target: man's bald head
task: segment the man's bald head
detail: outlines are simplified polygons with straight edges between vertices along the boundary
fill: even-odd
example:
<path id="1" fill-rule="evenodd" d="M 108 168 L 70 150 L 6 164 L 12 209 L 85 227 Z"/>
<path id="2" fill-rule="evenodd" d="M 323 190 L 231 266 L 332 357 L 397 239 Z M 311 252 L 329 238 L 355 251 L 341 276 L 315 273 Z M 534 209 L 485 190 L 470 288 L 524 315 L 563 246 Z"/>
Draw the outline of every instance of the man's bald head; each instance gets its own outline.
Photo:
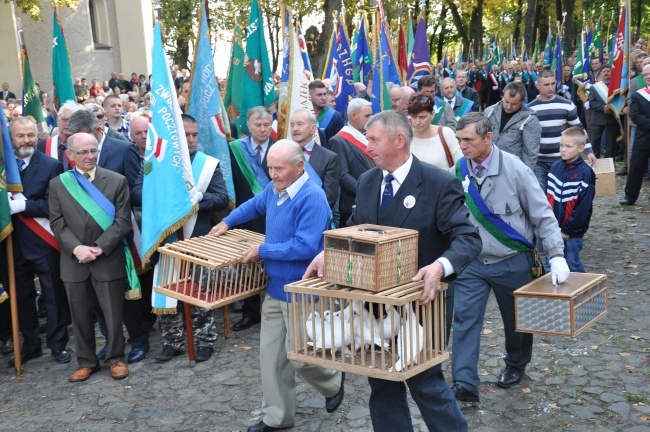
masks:
<path id="1" fill-rule="evenodd" d="M 409 86 L 404 86 L 400 88 L 401 96 L 400 100 L 398 104 L 397 111 L 403 114 L 407 113 L 410 98 L 415 94 L 415 90 Z"/>

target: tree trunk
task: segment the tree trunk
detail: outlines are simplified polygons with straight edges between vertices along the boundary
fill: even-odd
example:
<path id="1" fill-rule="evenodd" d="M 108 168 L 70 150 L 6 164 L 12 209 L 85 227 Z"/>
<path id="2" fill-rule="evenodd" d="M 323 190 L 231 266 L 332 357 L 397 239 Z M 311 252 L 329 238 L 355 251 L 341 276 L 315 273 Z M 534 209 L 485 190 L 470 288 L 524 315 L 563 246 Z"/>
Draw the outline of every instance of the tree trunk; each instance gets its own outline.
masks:
<path id="1" fill-rule="evenodd" d="M 515 27 L 513 35 L 513 42 L 515 45 L 516 49 L 520 49 L 521 47 L 519 43 L 521 35 L 521 26 L 523 18 L 523 12 L 522 14 L 523 6 L 523 0 L 517 0 L 518 4 L 517 9 L 515 13 Z M 519 53 L 520 58 L 523 58 L 523 52 Z"/>
<path id="2" fill-rule="evenodd" d="M 324 12 L 325 18 L 320 34 L 316 42 L 315 48 L 310 58 L 314 77 L 318 77 L 322 76 L 327 60 L 325 57 L 328 51 L 328 45 L 333 29 L 333 25 L 332 14 L 334 10 L 339 10 L 340 6 L 340 0 L 324 0 L 322 8 Z M 370 15 L 368 20 L 372 22 Z"/>
<path id="3" fill-rule="evenodd" d="M 575 44 L 575 37 L 574 18 L 573 20 L 574 12 L 574 0 L 563 0 L 564 5 L 564 9 L 567 14 L 566 17 L 564 30 L 565 44 L 566 53 L 565 54 L 565 59 L 573 55 Z"/>
<path id="4" fill-rule="evenodd" d="M 474 43 L 472 47 L 476 55 L 480 56 L 482 52 L 483 44 L 483 27 L 482 23 L 483 13 L 483 6 L 484 0 L 477 0 L 477 3 L 471 14 L 470 22 L 469 35 L 470 43 L 473 39 Z"/>
<path id="5" fill-rule="evenodd" d="M 540 55 L 543 50 L 546 41 L 546 37 L 548 33 L 548 9 L 545 0 L 538 0 L 537 3 L 535 15 L 534 30 L 534 36 L 536 32 L 540 43 Z"/>
<path id="6" fill-rule="evenodd" d="M 443 51 L 444 43 L 445 39 L 446 27 L 444 19 L 447 13 L 447 7 L 443 4 L 441 11 L 440 17 L 439 19 L 441 23 L 441 28 L 440 33 L 438 37 L 437 58 L 437 62 L 441 62 L 443 58 Z"/>
<path id="7" fill-rule="evenodd" d="M 461 16 L 455 3 L 450 2 L 448 6 L 452 14 L 452 18 L 457 31 L 458 36 L 460 37 L 463 48 L 463 52 L 467 51 L 469 44 L 467 33 L 463 24 Z"/>
<path id="8" fill-rule="evenodd" d="M 176 49 L 174 55 L 174 63 L 178 65 L 180 69 L 188 69 L 189 49 L 189 40 L 184 37 L 178 37 L 176 40 Z M 184 8 L 179 10 L 179 22 L 183 23 L 192 20 L 192 12 L 191 8 Z"/>
<path id="9" fill-rule="evenodd" d="M 556 10 L 556 21 L 562 22 L 562 15 L 563 9 L 562 4 L 562 0 L 555 0 Z M 551 23 L 554 24 L 556 23 Z"/>
<path id="10" fill-rule="evenodd" d="M 527 0 L 527 10 L 525 15 L 524 26 L 524 39 L 526 47 L 529 49 L 529 53 L 532 55 L 534 48 L 536 40 L 536 18 L 536 14 L 537 0 Z"/>

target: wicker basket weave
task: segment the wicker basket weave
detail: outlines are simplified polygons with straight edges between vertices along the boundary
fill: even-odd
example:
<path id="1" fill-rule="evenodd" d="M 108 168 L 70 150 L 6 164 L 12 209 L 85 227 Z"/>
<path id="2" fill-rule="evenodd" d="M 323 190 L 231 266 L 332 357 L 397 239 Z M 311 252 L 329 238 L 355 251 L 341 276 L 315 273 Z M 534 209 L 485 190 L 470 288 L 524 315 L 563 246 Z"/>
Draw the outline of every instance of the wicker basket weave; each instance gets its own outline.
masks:
<path id="1" fill-rule="evenodd" d="M 262 260 L 247 264 L 242 263 L 245 252 L 252 246 L 264 243 L 264 235 L 247 230 L 233 229 L 218 237 L 207 235 L 164 245 L 160 249 L 160 285 L 155 287 L 155 291 L 193 305 L 209 309 L 214 309 L 261 292 L 266 287 L 267 279 Z"/>

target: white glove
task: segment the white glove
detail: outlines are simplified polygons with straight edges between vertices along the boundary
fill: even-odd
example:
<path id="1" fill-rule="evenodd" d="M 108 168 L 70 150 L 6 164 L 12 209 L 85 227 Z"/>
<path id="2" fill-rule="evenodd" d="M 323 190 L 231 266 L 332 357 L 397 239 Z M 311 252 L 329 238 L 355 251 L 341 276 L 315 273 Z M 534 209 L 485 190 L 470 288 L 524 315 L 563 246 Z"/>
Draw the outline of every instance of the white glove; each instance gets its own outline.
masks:
<path id="1" fill-rule="evenodd" d="M 198 197 L 198 201 L 196 202 L 201 202 L 203 198 L 203 193 L 197 191 Z"/>
<path id="2" fill-rule="evenodd" d="M 583 105 L 585 110 L 589 110 L 589 101 L 585 101 Z"/>
<path id="3" fill-rule="evenodd" d="M 592 85 L 590 83 L 586 83 L 585 85 L 585 89 L 587 90 L 591 90 L 590 89 Z"/>
<path id="4" fill-rule="evenodd" d="M 26 207 L 26 201 L 24 200 L 13 200 L 9 199 L 10 213 L 12 215 L 19 213 L 24 211 Z"/>
<path id="5" fill-rule="evenodd" d="M 556 257 L 550 259 L 551 272 L 552 280 L 553 285 L 557 285 L 566 282 L 568 279 L 570 274 L 570 270 L 566 261 L 565 257 Z"/>
<path id="6" fill-rule="evenodd" d="M 567 92 L 569 89 L 570 88 L 566 85 L 562 85 L 562 90 L 563 92 Z"/>
<path id="7" fill-rule="evenodd" d="M 494 90 L 496 90 L 500 87 L 496 86 L 493 86 L 492 89 Z"/>

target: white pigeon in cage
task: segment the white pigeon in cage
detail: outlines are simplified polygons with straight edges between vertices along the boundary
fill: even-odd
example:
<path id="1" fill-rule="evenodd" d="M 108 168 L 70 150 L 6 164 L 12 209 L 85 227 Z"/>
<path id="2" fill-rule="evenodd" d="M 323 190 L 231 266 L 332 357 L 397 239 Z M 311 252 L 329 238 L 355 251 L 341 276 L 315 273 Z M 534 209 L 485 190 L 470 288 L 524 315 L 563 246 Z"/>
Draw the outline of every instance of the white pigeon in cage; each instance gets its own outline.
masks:
<path id="1" fill-rule="evenodd" d="M 313 346 L 317 349 L 331 349 L 333 357 L 336 350 L 346 348 L 344 352 L 347 354 L 347 347 L 351 342 L 351 337 L 344 331 L 344 322 L 342 318 L 344 315 L 339 311 L 327 314 L 329 320 L 321 319 L 320 315 L 317 311 L 309 315 L 306 323 L 308 336 L 313 340 L 307 344 Z M 310 334 L 313 329 L 315 329 L 315 334 Z M 327 310 L 324 315 L 328 312 Z"/>
<path id="2" fill-rule="evenodd" d="M 370 311 L 364 309 L 360 301 L 352 301 L 353 313 L 353 323 L 352 327 L 354 334 L 355 345 L 357 350 L 363 346 L 364 349 L 368 349 L 368 347 L 371 343 L 384 348 L 388 348 L 388 343 L 382 340 L 379 331 L 379 325 L 372 319 Z"/>
<path id="3" fill-rule="evenodd" d="M 399 332 L 400 324 L 400 315 L 396 308 L 387 304 L 384 305 L 386 314 L 380 324 L 379 322 L 379 318 L 377 318 L 378 323 L 383 330 L 383 335 L 384 339 L 389 340 L 395 336 Z M 382 334 L 380 329 L 380 335 Z"/>
<path id="4" fill-rule="evenodd" d="M 419 359 L 419 355 L 424 345 L 424 329 L 419 323 L 411 305 L 405 306 L 407 316 L 403 325 L 401 325 L 399 330 L 397 344 L 399 359 L 396 361 L 394 369 L 399 372 L 403 370 L 412 360 L 413 364 L 417 364 Z"/>

